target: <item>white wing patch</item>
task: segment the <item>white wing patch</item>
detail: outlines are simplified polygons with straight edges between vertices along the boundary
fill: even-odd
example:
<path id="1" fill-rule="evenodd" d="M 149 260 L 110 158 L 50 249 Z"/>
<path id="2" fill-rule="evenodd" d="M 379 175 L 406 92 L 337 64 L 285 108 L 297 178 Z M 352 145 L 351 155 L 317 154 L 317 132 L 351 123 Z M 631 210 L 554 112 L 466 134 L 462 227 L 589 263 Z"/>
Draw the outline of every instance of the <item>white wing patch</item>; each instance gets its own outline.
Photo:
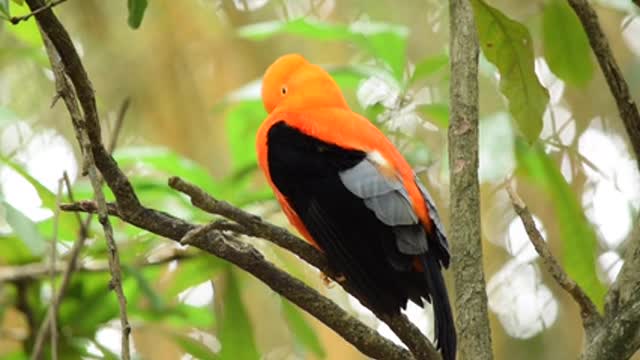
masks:
<path id="1" fill-rule="evenodd" d="M 375 150 L 367 153 L 367 160 L 374 164 L 379 171 L 385 176 L 392 178 L 395 177 L 395 170 L 390 162 L 379 152 L 379 151 Z"/>

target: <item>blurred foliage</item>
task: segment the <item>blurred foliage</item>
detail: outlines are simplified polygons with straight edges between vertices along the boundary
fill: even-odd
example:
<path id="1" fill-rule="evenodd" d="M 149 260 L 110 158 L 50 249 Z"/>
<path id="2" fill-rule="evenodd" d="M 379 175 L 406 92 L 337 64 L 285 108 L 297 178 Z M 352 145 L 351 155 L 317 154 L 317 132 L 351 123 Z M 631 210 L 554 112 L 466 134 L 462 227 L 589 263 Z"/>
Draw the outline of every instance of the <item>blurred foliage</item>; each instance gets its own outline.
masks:
<path id="1" fill-rule="evenodd" d="M 593 64 L 591 58 L 591 49 L 587 38 L 577 17 L 566 1 L 554 0 L 546 3 L 543 12 L 543 41 L 545 57 L 551 70 L 561 79 L 572 85 L 583 87 L 591 80 L 593 72 Z M 575 62 L 576 58 L 583 59 Z"/>
<path id="2" fill-rule="evenodd" d="M 133 98 L 114 156 L 131 181 L 144 204 L 201 224 L 212 220 L 165 184 L 168 176 L 180 176 L 218 197 L 280 224 L 287 225 L 256 165 L 254 134 L 266 115 L 260 99 L 260 75 L 275 58 L 286 52 L 298 52 L 326 68 L 338 82 L 353 110 L 363 114 L 389 135 L 427 184 L 447 225 L 448 162 L 446 149 L 449 118 L 449 61 L 447 3 L 434 0 L 391 2 L 288 0 L 125 1 L 69 0 L 54 9 L 71 33 L 96 89 L 106 139 L 110 139 L 123 96 Z M 595 67 L 587 39 L 571 9 L 561 0 L 523 2 L 472 0 L 482 52 L 480 63 L 482 213 L 487 275 L 494 284 L 506 270 L 508 279 L 522 279 L 518 264 L 534 267 L 533 277 L 513 284 L 498 283 L 489 294 L 497 359 L 518 354 L 520 359 L 573 358 L 581 347 L 582 338 L 576 305 L 546 277 L 521 230 L 502 187 L 510 177 L 538 220 L 551 247 L 571 276 L 600 304 L 618 261 L 604 267 L 599 261 L 604 253 L 617 253 L 625 244 L 608 239 L 604 226 L 624 226 L 604 222 L 600 214 L 610 212 L 618 219 L 638 214 L 637 168 L 621 169 L 630 158 L 623 128 L 599 71 Z M 114 232 L 120 251 L 137 358 L 157 359 L 335 359 L 364 358 L 337 335 L 261 284 L 219 259 L 180 246 L 114 219 Z M 81 173 L 80 156 L 64 105 L 50 107 L 54 86 L 37 26 L 32 18 L 15 26 L 4 20 L 0 25 L 0 270 L 19 265 L 47 264 L 54 230 L 55 185 L 65 169 L 70 174 L 74 199 L 92 199 L 92 189 Z M 118 358 L 118 310 L 107 272 L 88 270 L 105 265 L 107 250 L 99 223 L 94 220 L 80 261 L 87 269 L 75 274 L 60 306 L 59 358 Z M 25 281 L 0 283 L 0 359 L 26 359 L 60 277 L 52 283 L 46 274 Z M 599 0 L 598 14 L 634 93 L 640 91 L 638 35 L 625 32 L 640 31 L 637 9 Z M 317 273 L 292 256 L 258 239 L 248 239 L 272 262 L 309 283 L 376 328 L 380 323 L 348 300 L 341 291 L 325 288 Z M 76 215 L 63 213 L 58 220 L 58 261 L 65 261 L 80 229 Z M 604 135 L 621 159 L 607 158 L 604 164 L 591 148 L 605 146 L 584 140 L 593 131 Z M 0 19 L 30 13 L 21 1 L 0 0 Z M 550 298 L 538 299 L 529 289 L 549 289 Z M 613 189 L 613 195 L 597 196 L 603 184 Z M 503 288 L 517 289 L 504 296 Z"/>

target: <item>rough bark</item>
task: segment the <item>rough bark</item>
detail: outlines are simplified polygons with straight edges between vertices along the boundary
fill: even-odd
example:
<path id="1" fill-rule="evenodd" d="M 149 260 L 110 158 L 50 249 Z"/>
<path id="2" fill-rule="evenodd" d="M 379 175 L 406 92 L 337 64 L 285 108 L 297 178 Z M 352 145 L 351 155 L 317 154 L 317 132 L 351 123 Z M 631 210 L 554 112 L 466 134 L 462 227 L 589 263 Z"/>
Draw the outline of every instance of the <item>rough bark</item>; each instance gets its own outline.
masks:
<path id="1" fill-rule="evenodd" d="M 450 125 L 448 130 L 450 179 L 450 211 L 451 217 L 449 238 L 451 242 L 453 258 L 452 265 L 455 278 L 455 304 L 457 312 L 456 328 L 459 334 L 459 353 L 461 359 L 472 359 L 485 360 L 493 358 L 487 303 L 486 287 L 483 268 L 478 172 L 478 43 L 471 4 L 468 0 L 450 0 L 450 17 L 451 81 L 450 93 L 451 105 Z"/>

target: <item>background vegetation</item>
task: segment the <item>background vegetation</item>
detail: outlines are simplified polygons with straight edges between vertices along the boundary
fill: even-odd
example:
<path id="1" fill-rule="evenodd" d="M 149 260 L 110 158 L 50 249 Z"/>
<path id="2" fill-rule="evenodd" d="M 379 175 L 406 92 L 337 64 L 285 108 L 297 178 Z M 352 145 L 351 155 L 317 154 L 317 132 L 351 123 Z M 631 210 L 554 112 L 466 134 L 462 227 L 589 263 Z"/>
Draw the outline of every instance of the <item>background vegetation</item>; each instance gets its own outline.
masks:
<path id="1" fill-rule="evenodd" d="M 188 199 L 166 186 L 167 176 L 180 176 L 217 197 L 281 225 L 287 224 L 257 168 L 253 144 L 255 132 L 265 115 L 259 98 L 260 76 L 275 57 L 295 51 L 328 68 L 343 89 L 351 106 L 381 127 L 401 149 L 432 192 L 447 227 L 449 174 L 446 147 L 449 110 L 448 4 L 434 0 L 394 2 L 312 0 L 178 1 L 126 1 L 69 0 L 54 9 L 72 36 L 94 85 L 106 140 L 114 138 L 123 120 L 114 156 L 130 178 L 143 203 L 202 224 L 212 217 L 191 206 Z M 480 173 L 484 256 L 495 355 L 499 360 L 518 354 L 519 359 L 574 358 L 584 340 L 577 306 L 543 270 L 504 189 L 505 181 L 513 176 L 520 194 L 535 215 L 552 250 L 568 272 L 602 308 L 605 291 L 622 266 L 621 253 L 640 208 L 640 174 L 614 103 L 576 16 L 563 1 L 473 1 L 483 54 L 480 60 Z M 57 201 L 68 202 L 68 189 L 57 195 L 63 170 L 69 174 L 74 199 L 93 199 L 91 185 L 82 175 L 81 158 L 67 112 L 60 101 L 52 107 L 53 77 L 34 18 L 13 25 L 3 20 L 0 30 L 0 358 L 27 359 L 54 293 L 49 271 L 52 243 L 62 264 L 81 229 L 76 214 L 63 212 L 55 217 Z M 113 219 L 120 255 L 136 358 L 171 359 L 183 357 L 236 359 L 363 358 L 350 344 L 254 279 L 223 261 Z M 82 268 L 75 273 L 59 308 L 59 358 L 118 358 L 119 349 L 118 301 L 108 288 L 107 248 L 99 222 L 93 220 L 81 258 Z M 634 95 L 640 93 L 640 10 L 629 1 L 602 1 L 593 2 L 613 51 Z M 337 286 L 326 288 L 317 272 L 285 251 L 259 239 L 247 239 L 280 267 L 313 286 L 389 337 L 391 331 Z M 409 308 L 410 317 L 431 337 L 430 309 Z M 0 12 L 5 17 L 26 15 L 30 10 L 19 2 L 0 1 Z"/>

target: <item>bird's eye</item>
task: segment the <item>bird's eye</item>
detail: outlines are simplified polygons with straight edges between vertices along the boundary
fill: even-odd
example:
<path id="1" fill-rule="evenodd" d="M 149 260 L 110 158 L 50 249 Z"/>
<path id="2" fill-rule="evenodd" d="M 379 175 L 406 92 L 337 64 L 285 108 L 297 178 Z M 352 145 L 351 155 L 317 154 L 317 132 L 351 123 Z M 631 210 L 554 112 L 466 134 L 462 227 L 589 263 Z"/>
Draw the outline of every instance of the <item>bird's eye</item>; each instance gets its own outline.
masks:
<path id="1" fill-rule="evenodd" d="M 281 93 L 282 95 L 286 95 L 288 90 L 286 86 L 283 85 L 281 88 Z"/>

